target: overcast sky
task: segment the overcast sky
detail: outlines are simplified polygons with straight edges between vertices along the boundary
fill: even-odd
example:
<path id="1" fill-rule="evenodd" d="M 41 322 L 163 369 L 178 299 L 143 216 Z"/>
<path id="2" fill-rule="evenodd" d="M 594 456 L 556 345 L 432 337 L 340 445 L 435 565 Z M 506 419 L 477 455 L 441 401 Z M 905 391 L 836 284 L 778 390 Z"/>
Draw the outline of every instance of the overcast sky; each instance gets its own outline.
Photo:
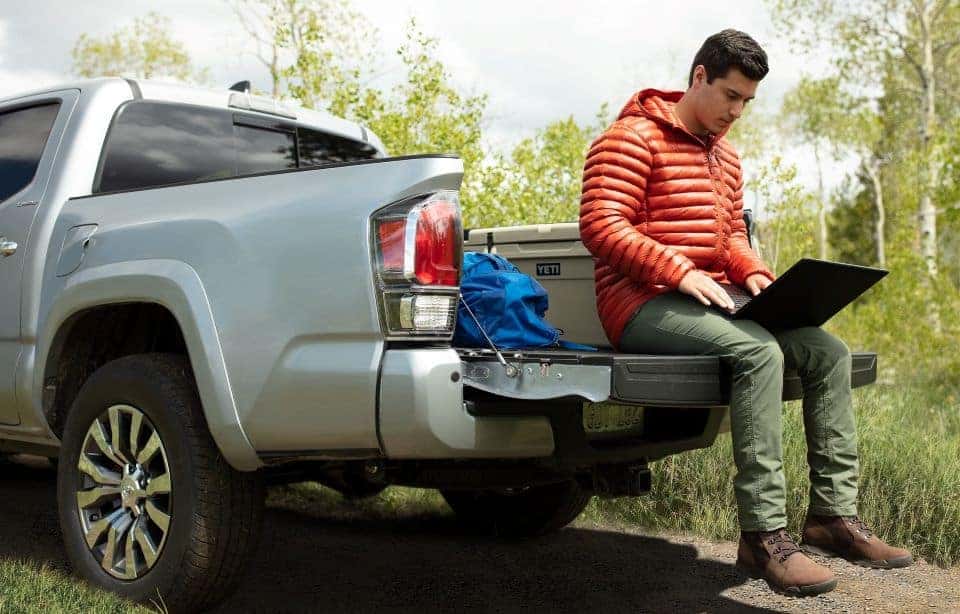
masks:
<path id="1" fill-rule="evenodd" d="M 462 89 L 490 94 L 486 139 L 495 146 L 506 146 L 551 121 L 572 115 L 580 122 L 590 122 L 604 101 L 617 110 L 633 91 L 645 87 L 684 89 L 691 58 L 705 37 L 728 26 L 743 30 L 755 37 L 769 55 L 771 72 L 759 87 L 756 104 L 776 109 L 784 93 L 806 72 L 822 72 L 825 60 L 811 66 L 800 63 L 775 33 L 762 0 L 723 3 L 707 0 L 664 2 L 609 0 L 572 1 L 494 0 L 474 1 L 408 0 L 352 0 L 379 31 L 386 71 L 398 64 L 392 52 L 400 45 L 408 17 L 415 16 L 426 33 L 440 39 L 439 53 Z M 33 0 L 28 3 L 0 0 L 0 97 L 70 79 L 71 49 L 80 34 L 105 35 L 152 10 L 170 18 L 173 36 L 182 43 L 196 65 L 208 67 L 213 81 L 226 87 L 238 80 L 249 79 L 264 90 L 270 85 L 267 73 L 252 55 L 234 15 L 225 0 L 99 0 L 81 3 L 74 0 Z M 806 180 L 812 181 L 812 163 L 805 152 L 790 149 Z M 837 183 L 843 171 L 835 167 L 828 172 L 828 184 Z"/>

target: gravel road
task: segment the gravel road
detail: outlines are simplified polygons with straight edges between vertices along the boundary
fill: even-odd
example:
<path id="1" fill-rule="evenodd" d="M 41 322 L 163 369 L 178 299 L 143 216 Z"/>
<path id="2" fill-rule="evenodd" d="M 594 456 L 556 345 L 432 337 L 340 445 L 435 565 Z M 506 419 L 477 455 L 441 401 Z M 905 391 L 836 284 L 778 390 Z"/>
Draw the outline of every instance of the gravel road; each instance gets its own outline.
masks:
<path id="1" fill-rule="evenodd" d="M 910 569 L 888 572 L 869 570 L 832 560 L 827 562 L 842 578 L 837 590 L 827 595 L 803 600 L 774 595 L 762 581 L 750 580 L 734 567 L 735 543 L 711 543 L 684 536 L 651 535 L 632 528 L 589 525 L 581 521 L 555 535 L 535 541 L 514 543 L 466 535 L 447 513 L 419 513 L 391 520 L 301 512 L 272 508 L 267 511 L 262 542 L 237 594 L 219 610 L 223 612 L 444 612 L 509 612 L 523 609 L 536 612 L 960 612 L 960 568 L 945 570 L 921 562 Z M 0 466 L 0 558 L 29 558 L 67 568 L 56 523 L 54 472 L 43 462 Z"/>

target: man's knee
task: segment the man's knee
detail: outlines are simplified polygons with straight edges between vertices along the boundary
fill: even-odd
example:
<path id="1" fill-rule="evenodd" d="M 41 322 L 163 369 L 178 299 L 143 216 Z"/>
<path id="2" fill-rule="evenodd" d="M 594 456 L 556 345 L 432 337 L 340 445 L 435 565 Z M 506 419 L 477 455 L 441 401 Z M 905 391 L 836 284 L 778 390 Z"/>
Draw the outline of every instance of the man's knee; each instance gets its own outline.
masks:
<path id="1" fill-rule="evenodd" d="M 849 348 L 843 340 L 824 330 L 818 327 L 811 327 L 810 334 L 812 338 L 811 349 L 818 354 L 821 362 L 832 365 L 842 361 L 849 362 L 851 354 Z"/>
<path id="2" fill-rule="evenodd" d="M 850 350 L 846 343 L 841 339 L 827 332 L 826 334 L 829 340 L 828 351 L 829 357 L 839 361 L 849 361 L 851 356 Z"/>

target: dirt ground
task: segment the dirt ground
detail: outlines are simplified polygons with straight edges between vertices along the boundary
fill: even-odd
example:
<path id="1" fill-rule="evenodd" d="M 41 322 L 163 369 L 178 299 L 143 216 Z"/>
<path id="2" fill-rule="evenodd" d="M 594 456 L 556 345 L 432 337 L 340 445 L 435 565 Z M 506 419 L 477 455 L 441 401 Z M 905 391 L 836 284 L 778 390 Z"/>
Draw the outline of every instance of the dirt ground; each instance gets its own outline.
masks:
<path id="1" fill-rule="evenodd" d="M 566 612 L 960 612 L 960 568 L 945 570 L 921 562 L 910 569 L 884 572 L 864 569 L 836 561 L 827 562 L 842 578 L 836 592 L 804 600 L 777 596 L 762 581 L 749 579 L 734 568 L 735 544 L 707 542 L 684 536 L 648 535 L 634 528 L 589 526 L 581 521 L 553 536 L 519 544 L 465 534 L 448 514 L 417 515 L 399 520 L 344 520 L 268 508 L 260 548 L 236 595 L 219 610 L 223 612 L 450 612 L 468 610 L 491 612 L 529 611 Z M 0 469 L 0 558 L 31 558 L 67 569 L 56 520 L 54 474 L 44 461 L 3 465 Z"/>

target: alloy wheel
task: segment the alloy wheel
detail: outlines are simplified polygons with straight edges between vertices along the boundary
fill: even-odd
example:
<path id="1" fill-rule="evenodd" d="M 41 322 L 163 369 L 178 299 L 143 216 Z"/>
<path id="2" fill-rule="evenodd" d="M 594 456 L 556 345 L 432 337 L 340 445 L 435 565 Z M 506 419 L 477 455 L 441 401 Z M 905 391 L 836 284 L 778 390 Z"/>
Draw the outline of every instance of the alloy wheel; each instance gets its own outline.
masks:
<path id="1" fill-rule="evenodd" d="M 79 489 L 76 493 L 77 509 L 85 541 L 93 556 L 107 573 L 120 580 L 136 580 L 151 570 L 162 552 L 170 528 L 172 487 L 167 456 L 160 434 L 143 412 L 130 405 L 112 405 L 92 423 L 86 433 L 77 466 L 80 472 Z"/>

